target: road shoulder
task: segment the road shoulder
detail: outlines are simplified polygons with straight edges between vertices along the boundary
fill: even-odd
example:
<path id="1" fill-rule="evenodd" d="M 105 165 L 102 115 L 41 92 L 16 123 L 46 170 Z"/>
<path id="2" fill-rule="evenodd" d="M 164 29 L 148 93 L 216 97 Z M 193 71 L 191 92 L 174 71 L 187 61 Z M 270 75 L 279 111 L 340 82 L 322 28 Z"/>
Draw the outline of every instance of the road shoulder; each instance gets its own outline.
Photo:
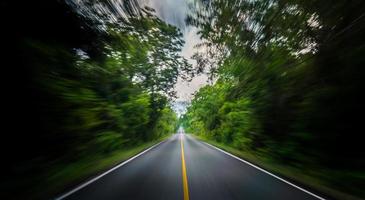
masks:
<path id="1" fill-rule="evenodd" d="M 247 152 L 240 151 L 227 145 L 223 144 L 192 134 L 187 134 L 202 142 L 209 146 L 209 145 L 213 146 L 210 148 L 216 148 L 226 152 L 246 161 L 275 175 L 305 190 L 311 191 L 315 194 L 326 199 L 338 199 L 357 200 L 361 200 L 360 198 L 338 191 L 321 184 L 319 180 L 313 177 L 303 174 L 303 172 L 297 169 L 286 166 L 276 164 L 271 162 L 267 159 L 262 158 Z"/>

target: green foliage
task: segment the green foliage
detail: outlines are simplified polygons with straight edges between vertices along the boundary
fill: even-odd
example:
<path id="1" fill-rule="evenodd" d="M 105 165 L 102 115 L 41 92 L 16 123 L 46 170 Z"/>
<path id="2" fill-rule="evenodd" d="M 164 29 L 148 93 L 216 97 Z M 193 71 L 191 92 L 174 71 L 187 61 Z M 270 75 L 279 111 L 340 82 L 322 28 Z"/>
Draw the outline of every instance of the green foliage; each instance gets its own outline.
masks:
<path id="1" fill-rule="evenodd" d="M 193 11 L 186 21 L 200 29 L 200 36 L 205 40 L 199 47 L 203 46 L 205 51 L 201 51 L 194 56 L 200 68 L 209 69 L 210 75 L 217 80 L 215 84 L 202 88 L 197 94 L 183 119 L 184 124 L 188 131 L 235 148 L 257 154 L 263 153 L 266 157 L 287 165 L 303 167 L 314 171 L 318 168 L 342 171 L 362 169 L 365 165 L 361 158 L 360 130 L 362 126 L 357 114 L 364 113 L 364 108 L 359 100 L 364 87 L 364 58 L 359 53 L 364 53 L 364 36 L 365 32 L 364 15 L 365 5 L 363 1 L 338 1 L 334 2 L 289 0 L 251 1 L 237 1 L 211 0 L 213 1 L 194 1 Z M 355 187 L 338 183 L 335 177 L 329 179 L 324 175 L 320 177 L 326 184 L 339 190 L 360 195 L 364 194 Z M 349 182 L 361 180 L 360 176 L 347 176 Z"/>
<path id="2" fill-rule="evenodd" d="M 178 126 L 178 121 L 177 117 L 175 113 L 171 108 L 167 107 L 161 111 L 161 112 L 159 120 L 157 121 L 153 131 L 155 134 L 154 138 L 155 137 L 158 138 L 163 137 L 171 133 L 175 133 Z"/>
<path id="3" fill-rule="evenodd" d="M 15 58 L 21 63 L 16 73 L 24 75 L 18 78 L 20 87 L 13 90 L 20 94 L 21 103 L 14 103 L 14 108 L 18 108 L 16 124 L 23 122 L 26 130 L 17 129 L 19 134 L 9 134 L 9 139 L 4 141 L 17 141 L 21 154 L 10 156 L 15 160 L 8 163 L 15 173 L 5 179 L 10 183 L 13 179 L 16 184 L 8 184 L 9 191 L 22 190 L 19 196 L 12 194 L 11 198 L 32 198 L 40 194 L 41 189 L 47 185 L 57 185 L 51 192 L 58 192 L 84 177 L 76 172 L 91 163 L 97 163 L 88 172 L 89 176 L 101 169 L 97 161 L 103 162 L 111 157 L 112 162 L 107 161 L 108 165 L 115 164 L 118 160 L 118 155 L 140 146 L 144 146 L 172 134 L 177 129 L 177 119 L 168 102 L 174 95 L 174 86 L 179 75 L 191 75 L 191 67 L 179 53 L 183 45 L 182 34 L 177 28 L 162 21 L 155 16 L 152 10 L 139 8 L 137 1 L 128 1 L 118 4 L 126 12 L 120 17 L 117 12 L 113 12 L 108 1 L 82 1 L 83 7 L 75 6 L 78 1 L 68 1 L 66 5 L 59 1 L 47 2 L 29 4 L 33 12 L 38 11 L 42 13 L 51 10 L 52 23 L 67 21 L 59 25 L 72 34 L 65 36 L 57 32 L 58 26 L 48 30 L 45 16 L 40 17 L 30 22 L 40 29 L 30 29 L 13 34 L 17 36 L 16 44 L 8 45 L 20 53 Z M 64 169 L 61 184 L 54 178 L 55 168 Z M 117 21 L 110 21 L 110 15 L 99 14 L 97 5 L 104 6 L 106 14 L 113 14 Z M 42 198 L 48 198 L 51 191 L 46 191 Z M 35 186 L 30 185 L 31 181 L 40 183 Z M 45 178 L 51 177 L 48 183 Z M 108 168 L 107 163 L 102 168 Z M 75 166 L 74 172 L 70 166 Z M 29 176 L 27 180 L 22 179 Z M 20 170 L 18 166 L 23 166 Z"/>
<path id="4" fill-rule="evenodd" d="M 167 24 L 152 15 L 131 18 L 123 24 L 110 24 L 103 41 L 100 45 L 98 55 L 92 57 L 87 52 L 80 48 L 68 50 L 63 47 L 51 46 L 38 42 L 32 41 L 28 42 L 28 50 L 37 56 L 37 60 L 30 58 L 35 70 L 34 86 L 39 89 L 41 111 L 45 111 L 42 124 L 48 124 L 45 128 L 49 133 L 43 135 L 44 139 L 51 138 L 58 143 L 51 146 L 52 152 L 58 152 L 68 158 L 66 151 L 72 153 L 74 158 L 85 155 L 88 151 L 99 152 L 109 152 L 160 137 L 173 132 L 176 118 L 168 107 L 167 100 L 179 74 L 187 72 L 189 65 L 178 53 L 183 43 L 181 39 L 182 35 L 177 28 Z M 58 125 L 60 128 L 52 129 Z M 143 34 L 147 32 L 152 34 Z"/>

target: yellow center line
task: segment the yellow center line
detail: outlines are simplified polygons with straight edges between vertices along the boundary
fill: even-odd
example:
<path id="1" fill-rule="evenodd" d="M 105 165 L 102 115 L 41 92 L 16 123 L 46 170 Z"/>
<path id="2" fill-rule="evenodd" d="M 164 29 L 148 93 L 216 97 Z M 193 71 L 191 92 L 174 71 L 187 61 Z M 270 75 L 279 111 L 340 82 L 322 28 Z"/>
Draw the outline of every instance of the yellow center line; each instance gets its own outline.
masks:
<path id="1" fill-rule="evenodd" d="M 181 144 L 181 152 L 182 168 L 182 174 L 183 184 L 183 188 L 184 200 L 189 200 L 189 197 L 188 182 L 186 170 L 186 167 L 184 155 L 184 149 L 183 140 L 182 135 L 183 137 L 182 133 L 180 138 Z"/>

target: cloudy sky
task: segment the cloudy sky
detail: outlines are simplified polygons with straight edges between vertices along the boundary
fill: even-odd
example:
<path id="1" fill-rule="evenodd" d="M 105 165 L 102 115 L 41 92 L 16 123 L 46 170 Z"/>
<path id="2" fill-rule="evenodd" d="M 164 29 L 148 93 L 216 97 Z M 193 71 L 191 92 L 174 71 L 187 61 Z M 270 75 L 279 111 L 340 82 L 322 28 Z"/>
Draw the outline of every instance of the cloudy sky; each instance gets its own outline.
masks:
<path id="1" fill-rule="evenodd" d="M 190 57 L 194 54 L 194 45 L 199 44 L 200 40 L 197 34 L 197 30 L 195 27 L 187 26 L 185 22 L 186 17 L 188 12 L 188 2 L 192 0 L 143 0 L 145 4 L 155 9 L 158 17 L 170 24 L 177 26 L 181 30 L 184 35 L 185 44 L 183 48 L 181 53 L 184 57 L 188 59 L 190 63 L 194 65 L 195 63 Z M 192 99 L 192 94 L 207 83 L 207 76 L 201 75 L 196 77 L 190 82 L 186 82 L 179 79 L 176 88 L 177 93 L 178 97 L 177 101 L 188 101 Z"/>

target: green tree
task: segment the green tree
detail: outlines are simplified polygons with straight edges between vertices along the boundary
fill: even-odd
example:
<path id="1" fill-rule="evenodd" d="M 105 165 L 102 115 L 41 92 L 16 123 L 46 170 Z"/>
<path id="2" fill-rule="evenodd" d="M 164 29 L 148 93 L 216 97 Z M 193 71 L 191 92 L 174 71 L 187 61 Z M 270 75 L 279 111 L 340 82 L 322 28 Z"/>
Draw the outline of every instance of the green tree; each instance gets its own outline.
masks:
<path id="1" fill-rule="evenodd" d="M 208 70 L 211 76 L 217 80 L 215 84 L 199 91 L 184 119 L 191 132 L 201 132 L 213 139 L 242 150 L 258 153 L 265 152 L 265 156 L 287 165 L 304 166 L 314 171 L 315 166 L 342 171 L 353 170 L 352 176 L 340 177 L 354 183 L 363 179 L 358 175 L 365 163 L 358 159 L 362 154 L 358 129 L 362 129 L 359 114 L 365 111 L 359 100 L 364 87 L 364 70 L 361 66 L 365 63 L 363 58 L 365 25 L 364 18 L 365 3 L 359 0 L 353 1 L 331 1 L 325 2 L 317 0 L 310 1 L 292 0 L 245 1 L 204 0 L 192 2 L 192 13 L 186 22 L 199 28 L 199 33 L 203 41 L 198 47 L 205 47 L 194 56 L 201 71 Z M 326 174 L 330 179 L 320 177 L 325 183 L 340 190 L 363 195 L 360 191 L 340 183 L 336 178 L 336 172 Z M 223 82 L 227 85 L 227 90 L 221 92 L 218 99 L 215 93 Z M 214 105 L 209 99 L 217 99 Z M 216 89 L 207 92 L 209 87 Z"/>

